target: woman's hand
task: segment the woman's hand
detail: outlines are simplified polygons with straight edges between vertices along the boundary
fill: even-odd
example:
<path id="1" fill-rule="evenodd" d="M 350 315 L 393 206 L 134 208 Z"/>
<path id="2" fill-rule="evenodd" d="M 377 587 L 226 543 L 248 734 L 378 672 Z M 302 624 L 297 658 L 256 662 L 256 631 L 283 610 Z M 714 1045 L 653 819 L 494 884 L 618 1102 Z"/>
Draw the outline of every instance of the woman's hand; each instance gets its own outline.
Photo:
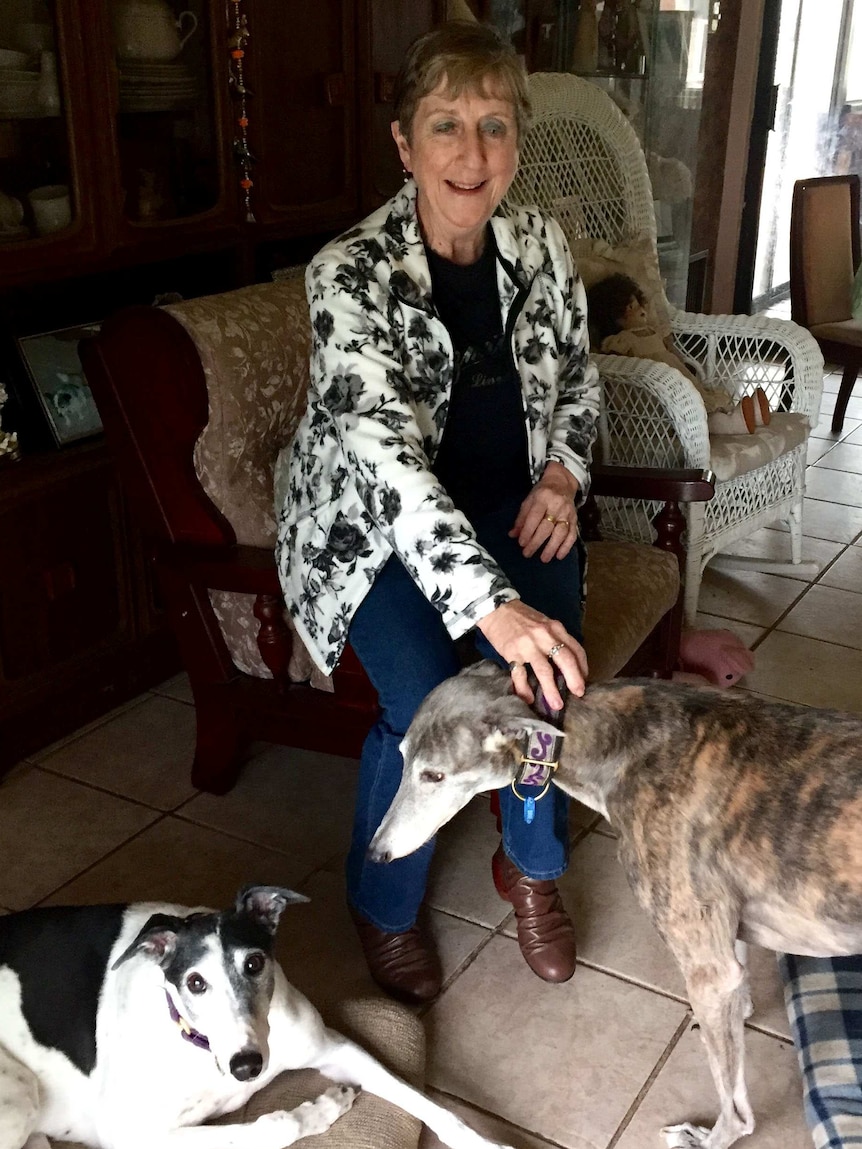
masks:
<path id="1" fill-rule="evenodd" d="M 524 500 L 509 535 L 517 539 L 525 557 L 530 557 L 544 545 L 540 558 L 542 562 L 549 562 L 554 558 L 563 559 L 569 554 L 578 536 L 577 512 L 574 503 L 579 487 L 577 479 L 562 465 L 553 460 L 548 462 L 541 478 Z"/>
<path id="2" fill-rule="evenodd" d="M 519 697 L 529 704 L 534 703 L 534 695 L 528 684 L 527 663 L 531 666 L 541 686 L 546 702 L 552 710 L 562 709 L 563 701 L 555 681 L 555 669 L 560 670 L 571 694 L 583 696 L 588 669 L 586 654 L 580 643 L 568 633 L 562 623 L 548 617 L 517 599 L 503 604 L 477 622 L 477 626 L 502 657 L 508 661 L 514 688 Z"/>

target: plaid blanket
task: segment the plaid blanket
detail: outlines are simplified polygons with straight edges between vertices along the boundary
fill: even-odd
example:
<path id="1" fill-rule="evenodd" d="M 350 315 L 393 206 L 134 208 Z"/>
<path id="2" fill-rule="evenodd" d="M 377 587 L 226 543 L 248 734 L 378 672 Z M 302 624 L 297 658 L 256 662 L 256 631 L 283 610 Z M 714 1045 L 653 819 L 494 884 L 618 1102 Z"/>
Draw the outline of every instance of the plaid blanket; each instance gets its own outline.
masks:
<path id="1" fill-rule="evenodd" d="M 817 959 L 779 954 L 779 966 L 784 983 L 785 1000 L 803 1079 L 805 1111 L 816 1149 L 843 1149 L 862 1146 L 862 955 L 835 959 Z"/>

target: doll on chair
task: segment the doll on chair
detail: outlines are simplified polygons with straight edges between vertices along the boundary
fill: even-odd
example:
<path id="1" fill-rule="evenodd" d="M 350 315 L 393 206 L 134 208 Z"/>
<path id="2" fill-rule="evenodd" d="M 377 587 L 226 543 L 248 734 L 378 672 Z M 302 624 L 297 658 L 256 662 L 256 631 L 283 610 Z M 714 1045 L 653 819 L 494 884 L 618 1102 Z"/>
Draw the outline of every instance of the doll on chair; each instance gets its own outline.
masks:
<path id="1" fill-rule="evenodd" d="M 599 352 L 637 357 L 662 362 L 676 369 L 695 386 L 705 405 L 709 430 L 716 434 L 735 434 L 754 433 L 757 428 L 770 422 L 770 410 L 765 392 L 759 386 L 754 393 L 743 397 L 739 403 L 732 403 L 724 389 L 709 387 L 700 381 L 649 322 L 646 309 L 646 296 L 635 280 L 623 274 L 614 274 L 595 283 L 587 293 L 590 327 L 596 332 Z"/>

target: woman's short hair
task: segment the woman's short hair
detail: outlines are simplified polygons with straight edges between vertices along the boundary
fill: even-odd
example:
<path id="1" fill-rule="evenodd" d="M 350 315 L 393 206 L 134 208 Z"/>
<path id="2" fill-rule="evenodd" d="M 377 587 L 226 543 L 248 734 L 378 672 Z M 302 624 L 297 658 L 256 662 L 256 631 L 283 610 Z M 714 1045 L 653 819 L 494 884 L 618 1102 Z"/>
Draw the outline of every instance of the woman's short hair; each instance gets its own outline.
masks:
<path id="1" fill-rule="evenodd" d="M 486 24 L 454 19 L 417 38 L 408 49 L 395 83 L 394 98 L 394 113 L 403 136 L 410 141 L 414 115 L 420 100 L 431 93 L 445 80 L 449 94 L 456 99 L 463 91 L 485 93 L 489 86 L 500 87 L 511 101 L 514 109 L 519 145 L 529 125 L 530 104 L 526 73 L 522 63 L 512 47 L 494 27 Z"/>

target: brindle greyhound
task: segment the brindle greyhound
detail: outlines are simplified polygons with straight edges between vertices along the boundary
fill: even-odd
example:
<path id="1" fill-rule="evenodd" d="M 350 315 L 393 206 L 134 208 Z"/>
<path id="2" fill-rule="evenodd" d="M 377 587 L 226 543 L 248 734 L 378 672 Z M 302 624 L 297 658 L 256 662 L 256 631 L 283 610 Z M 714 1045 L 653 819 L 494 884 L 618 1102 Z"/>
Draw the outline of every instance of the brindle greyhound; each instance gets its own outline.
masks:
<path id="1" fill-rule="evenodd" d="M 607 818 L 619 837 L 619 856 L 634 891 L 679 963 L 706 1048 L 722 1108 L 712 1130 L 686 1123 L 664 1129 L 668 1145 L 680 1149 L 726 1149 L 755 1127 L 743 1073 L 744 1020 L 748 999 L 742 947 L 735 949 L 736 938 L 780 951 L 817 956 L 847 955 L 862 950 L 862 719 L 827 710 L 810 709 L 651 680 L 619 680 L 589 687 L 583 698 L 570 698 L 565 711 L 565 736 L 552 782 Z M 382 862 L 413 852 L 480 792 L 509 785 L 518 775 L 529 739 L 559 734 L 511 692 L 510 677 L 492 663 L 479 663 L 435 689 L 420 707 L 403 741 L 404 771 L 401 786 L 369 849 L 371 857 Z"/>

